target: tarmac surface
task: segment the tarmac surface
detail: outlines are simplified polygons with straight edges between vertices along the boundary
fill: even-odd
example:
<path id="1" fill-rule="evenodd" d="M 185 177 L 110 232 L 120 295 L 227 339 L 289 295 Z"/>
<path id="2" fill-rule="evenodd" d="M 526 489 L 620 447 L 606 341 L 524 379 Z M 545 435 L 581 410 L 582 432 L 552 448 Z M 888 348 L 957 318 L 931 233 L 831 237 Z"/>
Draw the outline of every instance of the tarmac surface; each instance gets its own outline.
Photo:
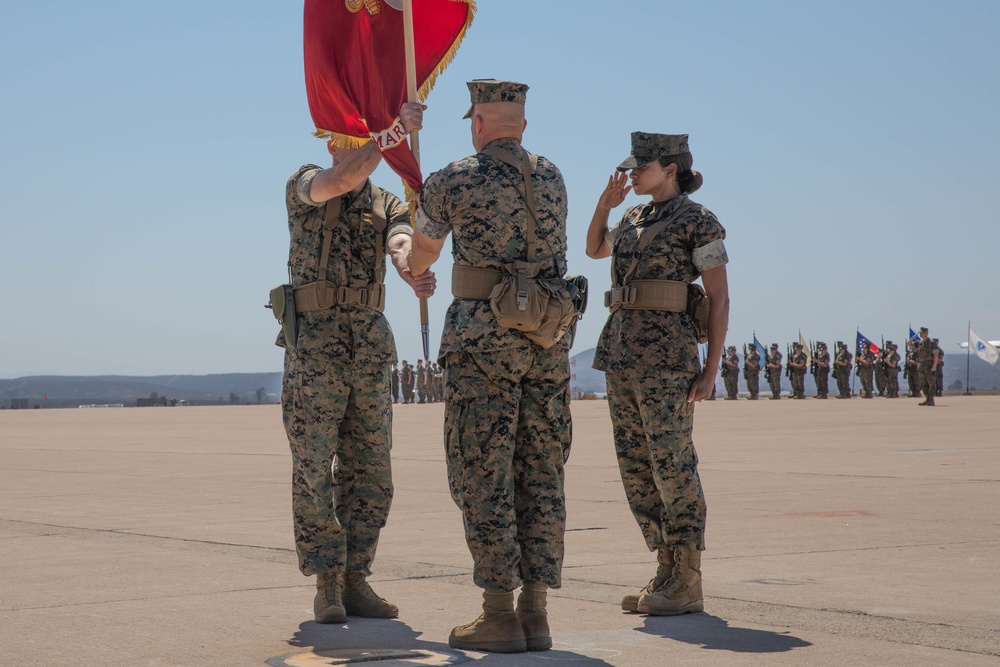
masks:
<path id="1" fill-rule="evenodd" d="M 312 621 L 313 580 L 297 572 L 290 517 L 290 459 L 277 405 L 260 406 L 0 411 L 0 666 L 158 666 L 329 665 L 360 656 L 375 665 L 453 664 L 510 665 L 1000 665 L 1000 396 L 951 397 L 927 409 L 912 399 L 705 402 L 697 408 L 695 438 L 709 508 L 708 545 L 703 562 L 706 612 L 679 617 L 650 617 L 620 611 L 620 597 L 645 585 L 656 568 L 626 505 L 613 453 L 606 402 L 574 402 L 574 446 L 567 466 L 568 526 L 563 588 L 549 592 L 552 651 L 498 656 L 449 649 L 448 631 L 478 615 L 481 596 L 474 584 L 458 511 L 448 495 L 443 457 L 441 404 L 396 406 L 394 421 L 394 503 L 370 580 L 377 591 L 401 607 L 399 620 L 350 619 L 345 625 L 322 626 Z"/>

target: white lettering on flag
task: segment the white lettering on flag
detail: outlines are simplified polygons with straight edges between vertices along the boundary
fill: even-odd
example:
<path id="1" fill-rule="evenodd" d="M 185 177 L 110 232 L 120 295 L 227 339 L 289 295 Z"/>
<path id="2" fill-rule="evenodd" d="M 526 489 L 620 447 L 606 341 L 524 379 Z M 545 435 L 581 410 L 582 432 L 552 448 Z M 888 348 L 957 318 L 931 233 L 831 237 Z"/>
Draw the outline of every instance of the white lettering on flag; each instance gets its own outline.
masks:
<path id="1" fill-rule="evenodd" d="M 397 117 L 391 127 L 381 132 L 374 132 L 370 133 L 372 138 L 379 150 L 383 152 L 396 147 L 401 144 L 406 137 L 406 133 L 403 127 L 401 120 Z"/>

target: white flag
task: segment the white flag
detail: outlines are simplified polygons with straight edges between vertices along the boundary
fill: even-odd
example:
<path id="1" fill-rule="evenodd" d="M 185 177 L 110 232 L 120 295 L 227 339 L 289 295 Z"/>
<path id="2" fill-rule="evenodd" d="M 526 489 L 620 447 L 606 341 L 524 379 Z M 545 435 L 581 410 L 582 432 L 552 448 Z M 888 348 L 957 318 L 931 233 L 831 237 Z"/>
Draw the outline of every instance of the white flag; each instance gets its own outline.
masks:
<path id="1" fill-rule="evenodd" d="M 982 359 L 992 365 L 995 365 L 1000 354 L 995 346 L 979 337 L 970 327 L 969 332 L 971 345 L 976 354 Z"/>

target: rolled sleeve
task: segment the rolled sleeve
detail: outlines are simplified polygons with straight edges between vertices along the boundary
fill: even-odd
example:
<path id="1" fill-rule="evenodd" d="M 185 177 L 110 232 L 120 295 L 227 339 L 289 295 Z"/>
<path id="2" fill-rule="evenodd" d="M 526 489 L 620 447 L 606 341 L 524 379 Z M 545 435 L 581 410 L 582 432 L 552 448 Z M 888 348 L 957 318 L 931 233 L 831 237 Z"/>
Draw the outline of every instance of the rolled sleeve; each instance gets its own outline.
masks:
<path id="1" fill-rule="evenodd" d="M 700 273 L 716 267 L 724 265 L 728 263 L 728 256 L 723 239 L 717 239 L 709 243 L 694 249 L 692 259 L 695 266 Z"/>
<path id="2" fill-rule="evenodd" d="M 450 231 L 450 225 L 433 219 L 429 213 L 422 206 L 418 208 L 416 215 L 416 229 L 431 239 L 439 240 L 445 238 Z"/>
<path id="3" fill-rule="evenodd" d="M 311 188 L 311 184 L 315 176 L 322 170 L 317 168 L 305 171 L 300 176 L 296 184 L 296 189 L 297 195 L 301 202 L 307 205 L 315 207 L 321 206 L 323 202 L 317 202 L 312 199 L 310 195 Z"/>

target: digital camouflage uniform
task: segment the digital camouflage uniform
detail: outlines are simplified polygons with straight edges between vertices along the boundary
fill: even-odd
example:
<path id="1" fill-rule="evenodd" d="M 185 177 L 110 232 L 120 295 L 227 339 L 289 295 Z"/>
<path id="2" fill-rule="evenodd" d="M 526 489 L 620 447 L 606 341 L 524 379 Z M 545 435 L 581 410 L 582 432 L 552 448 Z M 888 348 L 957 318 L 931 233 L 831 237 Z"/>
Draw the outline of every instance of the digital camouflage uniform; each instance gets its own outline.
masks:
<path id="1" fill-rule="evenodd" d="M 781 395 L 781 376 L 783 355 L 777 349 L 773 348 L 772 349 L 766 360 L 766 364 L 776 364 L 779 368 L 768 368 L 767 379 L 772 394 L 771 398 L 775 400 L 780 399 Z"/>
<path id="2" fill-rule="evenodd" d="M 846 347 L 841 347 L 836 357 L 837 364 L 835 364 L 834 373 L 838 388 L 838 398 L 851 398 L 850 378 L 853 356 Z"/>
<path id="3" fill-rule="evenodd" d="M 445 445 L 450 491 L 463 516 L 467 543 L 474 559 L 474 583 L 488 591 L 513 591 L 524 581 L 560 587 L 565 523 L 564 464 L 571 446 L 568 345 L 565 339 L 544 350 L 518 330 L 499 327 L 488 300 L 454 299 L 446 314 L 439 355 L 445 374 Z M 524 189 L 521 171 L 481 152 L 454 163 L 430 176 L 423 187 L 416 227 L 433 240 L 452 234 L 452 256 L 456 264 L 495 269 L 527 257 L 527 211 L 521 193 Z M 540 262 L 539 278 L 556 278 L 566 275 L 566 191 L 561 172 L 548 160 L 540 156 L 532 179 L 539 221 L 536 261 Z M 488 145 L 505 149 L 520 159 L 524 150 L 515 138 L 502 138 Z"/>
<path id="4" fill-rule="evenodd" d="M 906 378 L 908 383 L 909 397 L 920 397 L 919 373 L 918 354 L 919 341 L 917 342 L 911 342 L 908 346 L 906 357 Z"/>
<path id="5" fill-rule="evenodd" d="M 919 382 L 920 389 L 925 395 L 925 403 L 929 405 L 934 405 L 934 398 L 936 394 L 936 381 L 935 370 L 932 371 L 936 346 L 930 338 L 921 340 L 918 348 Z"/>
<path id="6" fill-rule="evenodd" d="M 427 398 L 426 383 L 426 375 L 422 360 L 418 360 L 414 372 L 417 400 L 419 404 L 425 403 Z"/>
<path id="7" fill-rule="evenodd" d="M 934 380 L 935 396 L 941 396 L 943 392 L 944 353 L 942 349 L 940 348 L 938 339 L 933 339 L 935 349 L 938 355 L 938 362 L 936 370 L 934 374 L 935 382 Z"/>
<path id="8" fill-rule="evenodd" d="M 736 400 L 738 397 L 739 358 L 734 349 L 723 360 L 721 371 L 727 393 L 727 400 Z"/>
<path id="9" fill-rule="evenodd" d="M 817 347 L 817 351 L 813 358 L 814 364 L 814 378 L 817 389 L 817 398 L 824 399 L 828 398 L 829 388 L 829 379 L 831 358 L 829 353 L 825 347 Z"/>
<path id="10" fill-rule="evenodd" d="M 698 460 L 692 437 L 695 405 L 686 400 L 693 381 L 701 371 L 694 325 L 688 313 L 620 308 L 610 314 L 598 341 L 593 367 L 606 372 L 608 398 L 620 471 L 628 503 L 651 552 L 661 546 L 705 550 L 706 503 L 697 469 Z M 632 279 L 670 280 L 690 284 L 704 271 L 728 263 L 724 245 L 725 231 L 714 214 L 697 204 L 660 231 L 639 258 Z M 618 261 L 613 262 L 613 282 L 621 285 L 634 254 L 641 230 L 669 216 L 690 200 L 684 194 L 667 201 L 629 207 L 620 222 L 607 232 L 607 241 Z"/>
<path id="11" fill-rule="evenodd" d="M 792 387 L 793 398 L 800 399 L 805 399 L 804 390 L 804 381 L 807 370 L 807 366 L 808 356 L 800 346 L 797 351 L 793 351 L 788 363 L 801 364 L 801 366 L 790 366 L 790 379 Z"/>
<path id="12" fill-rule="evenodd" d="M 875 385 L 875 390 L 880 398 L 886 394 L 887 384 L 887 375 L 885 361 L 888 351 L 887 347 L 884 343 L 877 355 L 873 370 Z"/>
<path id="13" fill-rule="evenodd" d="M 282 393 L 283 421 L 291 448 L 294 531 L 300 570 L 307 575 L 338 571 L 369 573 L 381 529 L 385 524 L 393 492 L 390 464 L 391 431 L 390 366 L 396 355 L 392 331 L 382 313 L 359 306 L 337 306 L 329 309 L 300 313 L 297 318 L 298 339 L 294 350 L 286 348 Z M 325 279 L 338 286 L 362 287 L 381 281 L 375 275 L 375 231 L 361 216 L 371 209 L 371 188 L 367 183 L 362 193 L 345 195 L 339 224 L 335 226 Z M 293 287 L 316 281 L 325 207 L 308 199 L 308 183 L 321 168 L 306 164 L 287 181 L 286 196 L 290 237 L 289 265 Z M 397 233 L 412 234 L 405 205 L 385 191 L 386 241 Z M 335 455 L 339 464 L 335 474 L 331 471 Z M 285 348 L 282 335 L 277 343 Z"/>
<path id="14" fill-rule="evenodd" d="M 393 403 L 397 403 L 399 400 L 399 386 L 400 380 L 398 368 L 395 363 L 391 366 L 390 382 L 391 394 Z"/>
<path id="15" fill-rule="evenodd" d="M 899 378 L 900 368 L 899 363 L 901 358 L 896 349 L 896 347 L 887 342 L 887 348 L 884 367 L 886 375 L 886 395 L 890 398 L 898 398 L 899 394 Z"/>
<path id="16" fill-rule="evenodd" d="M 748 351 L 744 361 L 744 376 L 750 396 L 750 400 L 757 400 L 759 396 L 759 381 L 761 365 L 761 360 L 755 346 Z"/>
<path id="17" fill-rule="evenodd" d="M 874 365 L 876 358 L 875 353 L 869 348 L 863 347 L 857 358 L 857 375 L 861 384 L 861 398 L 873 398 L 873 383 Z"/>
<path id="18" fill-rule="evenodd" d="M 404 404 L 408 404 L 413 402 L 413 398 L 414 376 L 413 367 L 409 366 L 405 360 L 400 372 L 401 388 Z"/>

